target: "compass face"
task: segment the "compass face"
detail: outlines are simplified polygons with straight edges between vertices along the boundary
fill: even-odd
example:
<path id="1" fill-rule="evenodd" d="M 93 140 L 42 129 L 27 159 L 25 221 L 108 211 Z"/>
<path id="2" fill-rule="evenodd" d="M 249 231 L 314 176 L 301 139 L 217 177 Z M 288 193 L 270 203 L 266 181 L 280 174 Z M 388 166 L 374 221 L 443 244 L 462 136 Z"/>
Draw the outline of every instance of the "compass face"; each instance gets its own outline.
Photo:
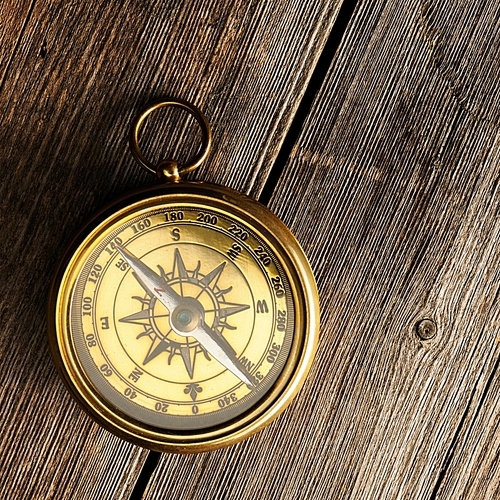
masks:
<path id="1" fill-rule="evenodd" d="M 140 199 L 102 216 L 92 230 L 71 249 L 55 283 L 54 324 L 51 345 L 58 367 L 67 385 L 91 415 L 118 434 L 140 444 L 165 451 L 197 451 L 229 444 L 258 429 L 282 410 L 299 387 L 311 361 L 317 334 L 317 306 L 309 306 L 308 294 L 315 298 L 314 282 L 303 283 L 312 277 L 309 269 L 296 254 L 301 249 L 288 233 L 286 245 L 279 240 L 283 225 L 276 217 L 255 202 L 241 196 L 231 199 L 232 190 L 187 184 L 165 189 L 163 194 Z"/>

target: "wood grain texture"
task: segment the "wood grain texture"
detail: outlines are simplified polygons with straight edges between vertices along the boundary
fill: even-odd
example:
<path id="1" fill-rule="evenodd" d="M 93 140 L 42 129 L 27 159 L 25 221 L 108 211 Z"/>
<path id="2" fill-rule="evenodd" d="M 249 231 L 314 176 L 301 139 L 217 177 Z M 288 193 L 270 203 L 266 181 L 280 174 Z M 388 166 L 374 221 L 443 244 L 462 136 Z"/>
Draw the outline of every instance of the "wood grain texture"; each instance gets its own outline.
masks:
<path id="1" fill-rule="evenodd" d="M 56 376 L 45 339 L 45 311 L 49 281 L 62 250 L 82 223 L 114 196 L 151 181 L 133 162 L 126 143 L 129 122 L 140 106 L 157 96 L 172 95 L 197 103 L 208 114 L 214 130 L 214 150 L 209 161 L 195 176 L 248 192 L 260 192 L 331 27 L 340 2 L 296 2 L 292 1 L 250 2 L 169 2 L 132 0 L 117 2 L 36 1 L 2 3 L 1 10 L 0 156 L 0 221 L 3 239 L 0 248 L 0 302 L 1 412 L 0 461 L 4 498 L 119 498 L 128 498 L 147 455 L 96 427 L 74 404 Z M 196 133 L 193 125 L 178 127 L 176 114 L 159 120 L 145 131 L 144 146 L 151 155 L 176 154 L 181 159 L 196 149 Z M 181 131 L 170 137 L 173 128 Z"/>
<path id="2" fill-rule="evenodd" d="M 434 498 L 458 436 L 469 430 L 463 416 L 476 410 L 498 359 L 498 236 L 498 114 L 500 102 L 493 82 L 477 74 L 487 74 L 496 43 L 474 43 L 485 33 L 495 33 L 498 15 L 492 2 L 476 3 L 458 12 L 445 4 L 411 2 L 404 6 L 388 1 L 382 9 L 364 3 L 352 26 L 350 43 L 337 57 L 276 192 L 273 204 L 306 244 L 317 273 L 323 307 L 323 340 L 311 385 L 321 394 L 310 422 L 303 423 L 312 445 L 305 456 L 324 456 L 315 488 L 336 492 L 335 498 Z M 438 335 L 424 342 L 415 335 L 415 323 L 426 317 L 436 320 Z M 428 42 L 430 21 L 441 43 L 439 60 L 435 59 L 434 44 Z M 453 75 L 455 83 L 475 81 L 459 98 L 447 75 Z M 488 498 L 487 489 L 470 489 L 467 498 Z M 458 474 L 454 479 L 472 483 L 476 477 Z M 441 498 L 462 498 L 450 493 Z M 319 188 L 328 185 L 331 193 Z"/>
<path id="3" fill-rule="evenodd" d="M 500 475 L 498 457 L 500 445 L 499 438 L 500 410 L 498 402 L 499 382 L 499 376 L 498 365 L 490 378 L 487 392 L 474 395 L 480 401 L 475 401 L 467 415 L 464 425 L 464 431 L 459 435 L 449 464 L 443 472 L 443 476 L 435 499 L 460 498 L 496 499 L 500 497 Z M 498 318 L 496 318 L 496 328 L 498 333 Z"/>
<path id="4" fill-rule="evenodd" d="M 5 0 L 0 6 L 0 90 L 1 90 L 14 55 L 17 51 L 21 41 L 27 24 L 31 16 L 34 4 L 34 0 Z M 15 11 L 16 15 L 12 15 Z"/>
<path id="5" fill-rule="evenodd" d="M 285 414 L 261 433 L 229 449 L 193 457 L 164 456 L 145 493 L 148 500 L 164 498 L 361 499 L 493 499 L 498 491 L 497 450 L 498 401 L 495 396 L 498 383 L 498 301 L 500 280 L 499 163 L 500 146 L 499 127 L 500 96 L 496 90 L 499 9 L 494 1 L 460 3 L 459 9 L 455 2 L 361 2 L 283 173 L 270 206 L 291 226 L 309 255 L 318 280 L 323 314 L 320 346 L 314 369 L 302 392 Z M 437 335 L 425 341 L 418 337 L 415 326 L 426 317 L 437 323 Z"/>

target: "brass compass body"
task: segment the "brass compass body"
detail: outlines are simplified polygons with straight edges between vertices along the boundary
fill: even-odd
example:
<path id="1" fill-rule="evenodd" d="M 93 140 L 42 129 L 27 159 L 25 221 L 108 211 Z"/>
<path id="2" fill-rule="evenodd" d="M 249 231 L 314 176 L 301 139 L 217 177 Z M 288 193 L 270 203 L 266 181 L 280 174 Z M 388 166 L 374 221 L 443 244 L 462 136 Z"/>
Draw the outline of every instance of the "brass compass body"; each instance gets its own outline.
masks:
<path id="1" fill-rule="evenodd" d="M 255 201 L 228 188 L 204 183 L 170 182 L 136 192 L 117 201 L 98 214 L 80 233 L 66 252 L 54 279 L 49 307 L 49 340 L 56 364 L 65 383 L 84 409 L 109 430 L 130 441 L 160 451 L 186 452 L 205 451 L 233 443 L 255 432 L 275 418 L 287 405 L 303 383 L 314 354 L 318 329 L 318 301 L 313 276 L 302 250 L 286 226 L 267 209 Z"/>

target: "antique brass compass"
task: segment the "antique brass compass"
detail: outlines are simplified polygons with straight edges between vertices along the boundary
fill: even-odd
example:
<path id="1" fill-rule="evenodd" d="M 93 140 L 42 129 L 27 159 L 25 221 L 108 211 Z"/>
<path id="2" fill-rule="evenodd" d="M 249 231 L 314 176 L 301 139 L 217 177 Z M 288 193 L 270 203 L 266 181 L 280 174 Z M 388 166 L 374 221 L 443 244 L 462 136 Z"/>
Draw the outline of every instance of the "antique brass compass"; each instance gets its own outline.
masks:
<path id="1" fill-rule="evenodd" d="M 50 345 L 59 373 L 71 393 L 89 414 L 110 431 L 137 444 L 160 451 L 179 452 L 206 451 L 237 442 L 262 428 L 282 412 L 302 385 L 312 361 L 318 337 L 319 320 L 318 299 L 314 279 L 304 253 L 286 226 L 263 205 L 226 187 L 203 183 L 182 181 L 180 176 L 196 167 L 208 156 L 212 135 L 206 117 L 192 105 L 176 98 L 153 102 L 140 113 L 133 123 L 130 139 L 132 152 L 141 165 L 159 176 L 162 183 L 125 196 L 108 206 L 86 225 L 67 250 L 56 273 L 51 290 L 48 319 Z M 143 155 L 137 142 L 141 126 L 150 113 L 164 106 L 177 106 L 192 114 L 203 130 L 203 148 L 195 159 L 182 166 L 170 159 L 153 166 Z"/>

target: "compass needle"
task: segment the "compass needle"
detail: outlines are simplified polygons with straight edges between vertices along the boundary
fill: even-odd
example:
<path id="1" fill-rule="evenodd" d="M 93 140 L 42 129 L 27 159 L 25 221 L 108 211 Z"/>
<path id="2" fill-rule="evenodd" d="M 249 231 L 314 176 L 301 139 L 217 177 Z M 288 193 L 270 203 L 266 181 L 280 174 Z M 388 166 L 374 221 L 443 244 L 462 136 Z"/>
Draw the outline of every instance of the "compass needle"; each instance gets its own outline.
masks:
<path id="1" fill-rule="evenodd" d="M 130 266 L 134 272 L 134 276 L 149 294 L 155 297 L 168 308 L 170 315 L 170 325 L 177 334 L 185 336 L 189 335 L 193 337 L 221 364 L 252 389 L 255 385 L 240 366 L 234 350 L 227 342 L 220 333 L 209 328 L 203 321 L 204 311 L 201 305 L 196 299 L 179 296 L 168 283 L 129 251 L 120 245 L 116 245 L 117 249 Z M 225 261 L 199 281 L 205 288 L 216 285 L 226 265 Z M 179 250 L 176 248 L 174 252 L 174 264 L 172 273 L 174 277 L 176 269 L 180 278 L 188 279 L 188 274 Z M 146 364 L 165 350 L 168 344 L 162 339 L 157 346 L 151 348 L 142 364 Z M 248 309 L 249 305 L 239 305 L 231 304 L 228 308 L 219 310 L 219 316 L 224 317 Z M 190 353 L 183 348 L 179 348 L 188 374 L 192 377 L 194 368 L 191 362 Z M 139 312 L 121 320 L 131 322 L 144 316 L 144 312 Z M 185 320 L 193 323 L 183 324 Z"/>
<path id="2" fill-rule="evenodd" d="M 217 334 L 204 323 L 202 323 L 191 335 L 198 340 L 215 359 L 224 366 L 232 373 L 248 386 L 253 389 L 255 386 L 243 369 L 242 369 L 238 360 L 236 357 L 232 348 L 227 348 L 224 342 L 220 341 L 220 334 Z"/>
<path id="3" fill-rule="evenodd" d="M 171 314 L 177 305 L 181 302 L 181 298 L 170 286 L 166 285 L 165 281 L 161 278 L 152 270 L 136 257 L 129 251 L 120 245 L 116 245 L 116 248 L 129 265 L 134 271 L 134 275 L 139 282 L 151 296 L 154 296 L 163 303 Z"/>

